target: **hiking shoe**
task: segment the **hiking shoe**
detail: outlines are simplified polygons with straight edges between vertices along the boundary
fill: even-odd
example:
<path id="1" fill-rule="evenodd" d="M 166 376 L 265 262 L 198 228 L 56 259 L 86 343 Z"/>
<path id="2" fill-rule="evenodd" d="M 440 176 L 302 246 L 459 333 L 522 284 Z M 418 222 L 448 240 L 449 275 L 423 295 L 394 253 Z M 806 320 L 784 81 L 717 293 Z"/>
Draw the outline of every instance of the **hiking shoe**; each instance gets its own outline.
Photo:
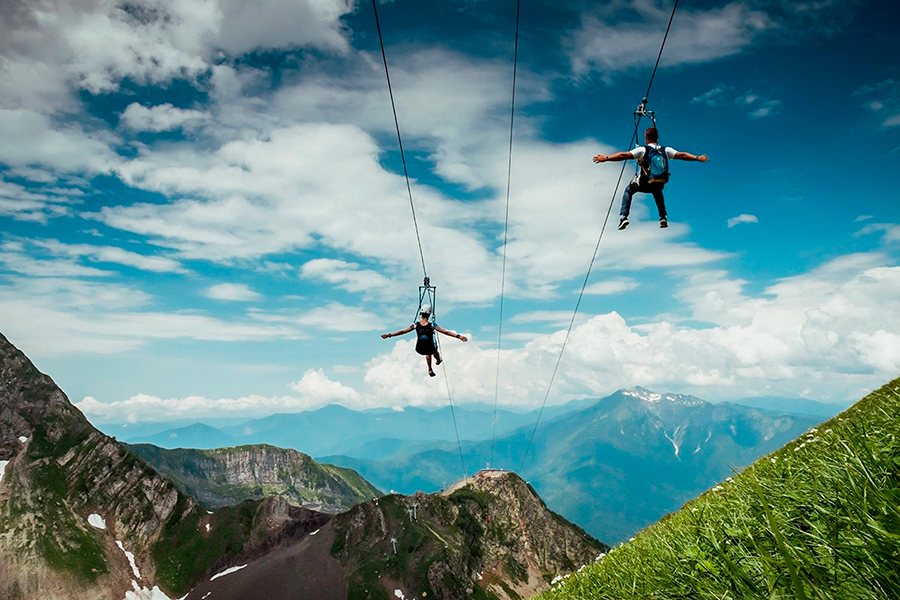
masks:
<path id="1" fill-rule="evenodd" d="M 628 217 L 622 217 L 618 226 L 618 230 L 623 230 L 628 226 L 629 222 L 627 218 Z"/>
<path id="2" fill-rule="evenodd" d="M 667 228 L 668 226 L 667 219 L 665 218 L 661 218 L 659 224 L 660 228 Z"/>

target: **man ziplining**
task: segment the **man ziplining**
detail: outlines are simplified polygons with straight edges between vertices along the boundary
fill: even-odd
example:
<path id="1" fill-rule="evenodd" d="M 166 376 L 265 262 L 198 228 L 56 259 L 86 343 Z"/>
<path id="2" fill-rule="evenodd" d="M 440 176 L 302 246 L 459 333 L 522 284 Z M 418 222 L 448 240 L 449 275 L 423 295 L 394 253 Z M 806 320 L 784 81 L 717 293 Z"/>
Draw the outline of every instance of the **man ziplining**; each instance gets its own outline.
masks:
<path id="1" fill-rule="evenodd" d="M 663 193 L 663 188 L 669 177 L 668 166 L 669 159 L 705 162 L 709 160 L 707 155 L 696 156 L 690 153 L 677 151 L 670 147 L 660 146 L 658 142 L 658 131 L 656 127 L 649 127 L 645 133 L 645 145 L 637 147 L 630 151 L 617 152 L 611 155 L 598 154 L 592 158 L 594 163 L 625 161 L 631 159 L 637 160 L 641 170 L 625 189 L 620 212 L 619 230 L 625 229 L 629 223 L 628 219 L 633 195 L 638 192 L 652 194 L 658 209 L 660 228 L 666 228 L 668 225 Z"/>

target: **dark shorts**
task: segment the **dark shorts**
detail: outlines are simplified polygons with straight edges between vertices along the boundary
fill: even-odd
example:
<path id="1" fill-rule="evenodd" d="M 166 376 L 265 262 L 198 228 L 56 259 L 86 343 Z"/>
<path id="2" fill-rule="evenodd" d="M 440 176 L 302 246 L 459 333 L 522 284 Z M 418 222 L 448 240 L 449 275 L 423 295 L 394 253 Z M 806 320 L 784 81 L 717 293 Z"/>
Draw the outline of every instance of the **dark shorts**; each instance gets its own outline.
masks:
<path id="1" fill-rule="evenodd" d="M 421 355 L 432 355 L 438 353 L 433 339 L 429 338 L 430 339 L 418 339 L 416 346 L 416 352 Z"/>

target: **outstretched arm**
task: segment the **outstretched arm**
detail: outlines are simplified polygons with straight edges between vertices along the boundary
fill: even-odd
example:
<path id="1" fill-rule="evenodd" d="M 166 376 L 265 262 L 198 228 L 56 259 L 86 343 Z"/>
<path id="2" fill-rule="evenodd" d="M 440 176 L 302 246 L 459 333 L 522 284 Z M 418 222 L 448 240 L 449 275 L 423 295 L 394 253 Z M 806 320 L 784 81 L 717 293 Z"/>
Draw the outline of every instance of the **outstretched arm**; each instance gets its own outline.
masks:
<path id="1" fill-rule="evenodd" d="M 448 336 L 457 338 L 463 341 L 467 343 L 468 339 L 466 336 L 458 334 L 459 333 L 449 331 L 435 324 L 435 330 Z"/>
<path id="2" fill-rule="evenodd" d="M 685 152 L 676 152 L 673 158 L 688 161 L 692 161 L 706 162 L 710 159 L 706 154 L 698 156 Z"/>
<path id="3" fill-rule="evenodd" d="M 381 338 L 384 339 L 390 338 L 396 336 L 403 335 L 413 330 L 414 326 L 412 324 L 406 328 L 395 332 L 381 334 Z"/>
<path id="4" fill-rule="evenodd" d="M 607 155 L 599 154 L 593 157 L 593 163 L 600 163 L 610 161 L 616 162 L 619 161 L 626 161 L 634 158 L 633 154 L 628 151 L 623 151 L 611 155 Z"/>

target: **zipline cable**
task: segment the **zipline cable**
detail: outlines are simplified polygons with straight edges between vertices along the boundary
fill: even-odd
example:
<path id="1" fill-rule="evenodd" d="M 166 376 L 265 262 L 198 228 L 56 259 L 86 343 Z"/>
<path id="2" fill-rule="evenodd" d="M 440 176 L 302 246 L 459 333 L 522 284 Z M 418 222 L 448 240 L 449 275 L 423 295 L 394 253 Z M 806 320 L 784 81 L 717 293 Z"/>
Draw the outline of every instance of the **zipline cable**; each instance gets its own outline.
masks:
<path id="1" fill-rule="evenodd" d="M 501 274 L 501 286 L 499 310 L 497 354 L 497 363 L 495 383 L 495 400 L 492 427 L 492 439 L 490 459 L 488 466 L 492 466 L 493 462 L 496 437 L 496 426 L 498 407 L 499 385 L 501 357 L 501 348 L 503 321 L 507 256 L 509 210 L 510 202 L 511 176 L 512 161 L 516 87 L 520 13 L 520 0 L 516 2 L 516 18 L 511 102 L 509 136 L 509 143 L 505 216 L 504 225 L 502 269 Z"/>
<path id="2" fill-rule="evenodd" d="M 628 161 L 624 161 L 599 235 L 582 286 L 555 365 L 536 422 L 525 451 L 519 471 L 523 469 L 531 447 L 557 373 L 580 307 L 599 249 L 621 182 Z M 644 106 L 649 96 L 678 4 L 678 0 L 675 0 L 667 26 L 643 101 Z M 635 120 L 635 128 L 629 147 L 637 143 L 638 133 L 641 117 L 637 116 Z"/>
<path id="3" fill-rule="evenodd" d="M 423 274 L 427 277 L 427 272 L 424 255 L 415 209 L 408 170 L 404 152 L 400 130 L 399 121 L 395 104 L 394 98 L 382 33 L 378 16 L 376 0 L 372 0 L 374 14 L 385 71 L 397 137 L 406 183 L 419 251 L 423 270 Z"/>
<path id="4" fill-rule="evenodd" d="M 411 210 L 426 287 L 430 287 L 433 295 L 434 286 L 430 286 L 430 281 L 427 271 L 422 243 L 416 215 L 407 164 L 405 157 L 397 112 L 392 87 L 380 23 L 378 16 L 376 0 L 372 0 L 372 4 L 389 93 L 394 120 Z M 443 370 L 452 419 L 455 431 L 464 480 L 468 477 L 463 455 L 455 411 L 445 365 Z M 439 353 L 441 352 L 439 340 L 435 332 L 435 339 Z M 420 296 L 420 310 L 424 296 Z"/>

